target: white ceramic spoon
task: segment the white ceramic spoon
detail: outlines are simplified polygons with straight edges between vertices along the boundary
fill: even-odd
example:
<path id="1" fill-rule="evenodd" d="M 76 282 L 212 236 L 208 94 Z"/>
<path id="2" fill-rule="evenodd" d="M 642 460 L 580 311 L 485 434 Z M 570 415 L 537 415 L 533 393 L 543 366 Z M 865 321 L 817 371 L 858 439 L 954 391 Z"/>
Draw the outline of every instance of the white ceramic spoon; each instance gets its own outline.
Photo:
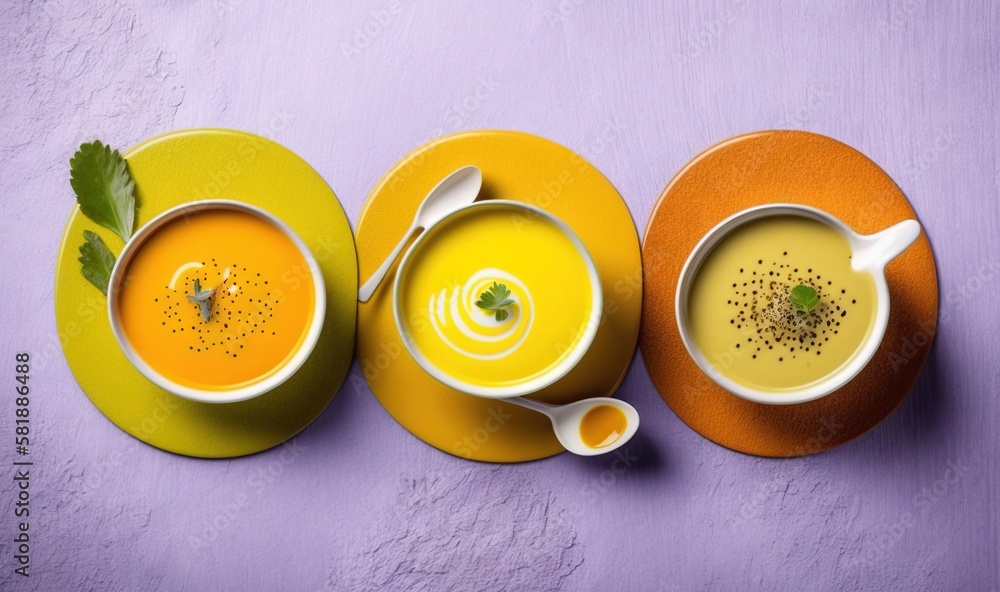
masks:
<path id="1" fill-rule="evenodd" d="M 588 456 L 598 455 L 613 451 L 628 442 L 636 432 L 639 424 L 639 415 L 635 408 L 623 401 L 614 398 L 602 397 L 591 398 L 564 405 L 550 405 L 526 398 L 516 397 L 502 400 L 509 403 L 533 410 L 548 416 L 552 423 L 555 434 L 560 443 L 569 451 L 577 455 Z M 586 444 L 581 435 L 581 422 L 588 411 L 602 405 L 612 406 L 624 413 L 626 420 L 626 427 L 617 439 L 603 446 L 593 447 Z"/>
<path id="2" fill-rule="evenodd" d="M 466 166 L 455 171 L 446 177 L 434 187 L 424 199 L 417 211 L 414 221 L 389 256 L 359 290 L 359 301 L 367 302 L 378 287 L 413 233 L 419 230 L 428 228 L 455 210 L 476 200 L 482 185 L 482 172 L 475 166 Z"/>

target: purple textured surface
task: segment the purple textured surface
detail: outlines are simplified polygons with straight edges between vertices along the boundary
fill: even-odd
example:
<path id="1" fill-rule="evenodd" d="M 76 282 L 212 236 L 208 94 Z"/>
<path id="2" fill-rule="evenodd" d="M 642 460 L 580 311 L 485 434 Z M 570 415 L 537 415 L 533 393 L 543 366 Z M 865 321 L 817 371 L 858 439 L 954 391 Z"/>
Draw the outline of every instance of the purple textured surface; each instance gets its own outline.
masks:
<path id="1" fill-rule="evenodd" d="M 503 3 L 325 2 L 139 2 L 3 0 L 0 4 L 0 198 L 2 205 L 2 362 L 12 385 L 14 352 L 28 350 L 34 359 L 30 579 L 14 575 L 13 395 L 0 396 L 0 553 L 2 590 L 331 590 L 335 589 L 492 590 L 870 590 L 994 590 L 998 588 L 998 411 L 998 169 L 998 18 L 996 2 L 903 0 L 836 3 L 726 0 L 661 3 L 548 0 L 512 7 Z M 66 163 L 78 143 L 97 137 L 120 147 L 175 128 L 227 126 L 265 134 L 297 151 L 330 182 L 354 222 L 371 187 L 394 162 L 425 140 L 460 129 L 503 128 L 533 132 L 564 144 L 591 159 L 622 192 L 641 232 L 656 197 L 672 175 L 697 152 L 727 137 L 762 128 L 800 128 L 831 135 L 867 153 L 896 179 L 912 201 L 934 245 L 940 277 L 942 309 L 936 344 L 918 385 L 899 410 L 873 432 L 828 453 L 795 461 L 746 457 L 713 445 L 684 426 L 655 393 L 638 356 L 620 391 L 644 417 L 638 440 L 619 458 L 558 457 L 525 465 L 484 466 L 450 457 L 415 440 L 380 408 L 355 368 L 328 411 L 286 447 L 248 458 L 215 462 L 171 456 L 136 441 L 106 421 L 78 389 L 59 351 L 52 302 L 53 269 L 60 233 L 72 205 Z"/>

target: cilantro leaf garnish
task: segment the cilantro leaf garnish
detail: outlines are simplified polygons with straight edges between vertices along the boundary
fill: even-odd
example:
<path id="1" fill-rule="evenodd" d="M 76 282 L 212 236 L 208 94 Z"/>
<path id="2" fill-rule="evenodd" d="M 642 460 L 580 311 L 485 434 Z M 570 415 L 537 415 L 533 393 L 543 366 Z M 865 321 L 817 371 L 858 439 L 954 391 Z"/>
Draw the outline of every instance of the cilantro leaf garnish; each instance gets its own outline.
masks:
<path id="1" fill-rule="evenodd" d="M 93 231 L 85 230 L 84 235 L 86 242 L 79 249 L 81 255 L 78 260 L 82 263 L 81 271 L 83 276 L 103 293 L 107 294 L 111 273 L 116 259 L 100 237 Z"/>
<path id="2" fill-rule="evenodd" d="M 508 306 L 515 303 L 509 297 L 511 293 L 505 284 L 499 284 L 494 281 L 493 285 L 488 290 L 480 295 L 480 299 L 475 302 L 476 306 L 485 310 L 494 312 L 495 319 L 499 322 L 505 321 L 509 315 Z"/>
<path id="3" fill-rule="evenodd" d="M 119 152 L 96 140 L 91 143 L 83 143 L 70 161 L 70 183 L 74 191 L 82 213 L 95 222 L 115 232 L 126 243 L 134 231 L 136 207 L 134 193 L 134 184 L 127 170 L 126 164 Z"/>
<path id="4" fill-rule="evenodd" d="M 816 291 L 813 287 L 800 284 L 794 287 L 789 294 L 789 300 L 797 312 L 807 315 L 818 306 L 820 301 Z"/>

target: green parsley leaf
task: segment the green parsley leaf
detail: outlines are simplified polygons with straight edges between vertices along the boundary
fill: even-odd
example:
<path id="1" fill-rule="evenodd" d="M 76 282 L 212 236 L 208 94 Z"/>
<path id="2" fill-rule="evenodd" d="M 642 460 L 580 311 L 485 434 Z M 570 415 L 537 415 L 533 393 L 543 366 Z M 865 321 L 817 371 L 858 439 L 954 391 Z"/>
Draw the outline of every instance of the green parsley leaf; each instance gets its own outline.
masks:
<path id="1" fill-rule="evenodd" d="M 127 242 L 134 230 L 136 207 L 134 193 L 134 183 L 131 179 L 124 160 L 118 152 L 96 140 L 91 143 L 83 143 L 70 161 L 70 183 L 74 191 L 82 213 L 95 222 L 113 231 Z"/>
<path id="2" fill-rule="evenodd" d="M 475 302 L 476 306 L 485 310 L 494 312 L 495 319 L 499 322 L 503 322 L 508 318 L 509 314 L 507 307 L 516 302 L 508 297 L 512 294 L 505 284 L 499 284 L 494 281 L 493 285 L 488 290 L 480 295 L 480 299 Z"/>
<path id="3" fill-rule="evenodd" d="M 789 299 L 793 307 L 799 312 L 807 315 L 818 306 L 820 301 L 816 291 L 813 287 L 800 284 L 794 287 L 789 294 Z"/>
<path id="4" fill-rule="evenodd" d="M 84 235 L 86 242 L 81 245 L 79 249 L 81 255 L 78 260 L 82 263 L 81 271 L 83 276 L 103 293 L 107 294 L 111 273 L 116 259 L 100 237 L 93 231 L 85 230 Z"/>

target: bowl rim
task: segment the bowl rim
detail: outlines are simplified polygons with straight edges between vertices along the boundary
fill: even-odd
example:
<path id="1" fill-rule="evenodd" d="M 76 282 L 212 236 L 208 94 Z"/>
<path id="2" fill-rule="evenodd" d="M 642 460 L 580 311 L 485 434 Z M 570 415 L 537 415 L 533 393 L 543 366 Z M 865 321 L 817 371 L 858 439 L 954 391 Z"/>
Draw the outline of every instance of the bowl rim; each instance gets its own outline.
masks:
<path id="1" fill-rule="evenodd" d="M 129 361 L 146 379 L 167 392 L 192 401 L 213 404 L 239 402 L 257 397 L 279 386 L 298 371 L 311 354 L 317 343 L 325 322 L 326 308 L 326 290 L 322 272 L 311 250 L 290 226 L 275 215 L 258 206 L 230 199 L 206 199 L 179 204 L 160 213 L 146 223 L 126 242 L 113 267 L 108 287 L 107 308 L 109 323 L 119 347 Z M 123 329 L 117 306 L 126 270 L 143 244 L 161 228 L 179 218 L 203 211 L 217 209 L 237 210 L 255 215 L 276 227 L 293 242 L 303 257 L 312 275 L 314 296 L 314 309 L 311 321 L 295 353 L 263 378 L 233 389 L 210 390 L 196 388 L 180 384 L 167 378 L 152 367 L 135 351 Z"/>
<path id="2" fill-rule="evenodd" d="M 458 208 L 427 228 L 417 237 L 406 251 L 397 268 L 393 284 L 392 298 L 393 314 L 397 330 L 409 354 L 425 372 L 440 382 L 463 393 L 485 398 L 498 399 L 529 395 L 550 386 L 570 372 L 590 349 L 600 325 L 604 307 L 602 282 L 596 263 L 580 238 L 565 222 L 545 210 L 532 204 L 506 199 L 490 199 L 475 202 Z M 435 366 L 417 347 L 401 319 L 401 280 L 414 257 L 431 233 L 468 210 L 485 208 L 514 209 L 526 212 L 531 216 L 540 217 L 555 226 L 572 242 L 586 267 L 591 287 L 592 305 L 583 334 L 566 357 L 544 374 L 515 385 L 491 387 L 470 383 L 454 377 Z"/>
<path id="3" fill-rule="evenodd" d="M 791 215 L 809 218 L 823 223 L 838 231 L 849 243 L 852 253 L 856 253 L 864 237 L 856 232 L 836 216 L 818 208 L 794 203 L 777 202 L 754 206 L 734 213 L 717 224 L 705 234 L 693 248 L 679 274 L 675 298 L 675 312 L 677 325 L 683 344 L 698 367 L 717 384 L 732 394 L 753 402 L 775 405 L 797 404 L 816 400 L 831 394 L 851 381 L 867 366 L 880 346 L 888 324 L 890 305 L 888 286 L 883 265 L 874 264 L 854 269 L 870 274 L 875 288 L 874 318 L 865 338 L 849 360 L 838 369 L 821 380 L 810 383 L 801 388 L 778 391 L 766 391 L 739 384 L 726 376 L 710 362 L 693 341 L 687 322 L 688 298 L 691 286 L 703 262 L 716 245 L 738 228 L 752 221 L 772 216 Z"/>

